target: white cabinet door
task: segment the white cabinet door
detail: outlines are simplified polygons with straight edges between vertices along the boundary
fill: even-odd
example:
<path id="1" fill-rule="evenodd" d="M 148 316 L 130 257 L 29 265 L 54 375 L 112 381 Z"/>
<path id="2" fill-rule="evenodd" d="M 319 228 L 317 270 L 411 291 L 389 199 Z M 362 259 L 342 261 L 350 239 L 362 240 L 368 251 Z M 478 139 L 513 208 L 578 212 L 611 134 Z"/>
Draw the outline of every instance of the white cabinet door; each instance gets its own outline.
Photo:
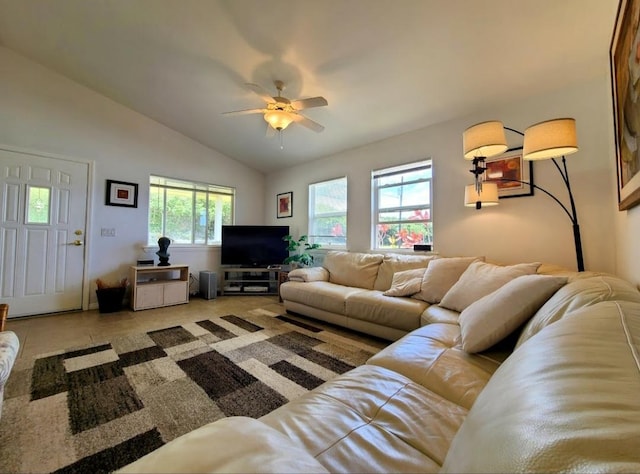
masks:
<path id="1" fill-rule="evenodd" d="M 163 295 L 164 285 L 158 284 L 151 284 L 147 285 L 142 285 L 137 287 L 136 295 L 135 296 L 134 309 L 140 309 L 156 307 L 163 305 Z"/>
<path id="2" fill-rule="evenodd" d="M 173 282 L 164 284 L 164 305 L 170 305 L 175 304 L 184 303 L 188 300 L 187 291 L 187 281 L 177 281 Z"/>

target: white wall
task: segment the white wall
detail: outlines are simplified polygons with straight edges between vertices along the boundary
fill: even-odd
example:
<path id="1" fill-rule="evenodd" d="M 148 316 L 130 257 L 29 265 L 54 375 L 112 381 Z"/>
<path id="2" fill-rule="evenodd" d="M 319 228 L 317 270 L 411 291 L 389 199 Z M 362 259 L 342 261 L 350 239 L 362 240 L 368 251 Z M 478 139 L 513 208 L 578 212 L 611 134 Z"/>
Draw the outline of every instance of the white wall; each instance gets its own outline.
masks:
<path id="1" fill-rule="evenodd" d="M 74 160 L 93 163 L 92 204 L 89 210 L 91 227 L 86 230 L 88 257 L 88 276 L 91 304 L 95 306 L 95 279 L 99 277 L 114 280 L 127 276 L 129 266 L 144 254 L 142 248 L 147 239 L 148 182 L 150 174 L 179 178 L 235 187 L 237 191 L 236 222 L 240 224 L 264 224 L 264 210 L 255 204 L 262 201 L 264 194 L 264 175 L 222 155 L 144 116 L 118 104 L 43 67 L 5 48 L 0 47 L 0 144 L 12 147 L 67 157 Z M 104 202 L 106 179 L 139 183 L 139 196 L 137 209 L 106 206 Z M 195 276 L 199 270 L 218 268 L 219 249 L 182 250 L 172 245 L 169 249 L 171 263 L 188 263 Z M 101 228 L 116 228 L 116 237 L 101 237 Z"/>
<path id="2" fill-rule="evenodd" d="M 611 100 L 608 74 L 564 90 L 479 112 L 462 119 L 443 123 L 269 175 L 265 185 L 264 176 L 153 121 L 56 74 L 0 46 L 0 144 L 64 156 L 94 163 L 91 217 L 92 226 L 88 229 L 90 294 L 94 303 L 93 283 L 97 277 L 114 278 L 125 276 L 127 267 L 140 256 L 146 237 L 147 178 L 151 173 L 233 186 L 239 191 L 236 212 L 238 224 L 289 224 L 295 235 L 307 232 L 307 184 L 344 175 L 349 177 L 349 249 L 359 251 L 370 249 L 370 170 L 430 157 L 434 160 L 435 189 L 434 193 L 435 249 L 444 255 L 481 255 L 505 263 L 539 260 L 573 267 L 575 263 L 570 223 L 559 207 L 543 194 L 501 201 L 500 206 L 479 211 L 462 207 L 463 186 L 471 182 L 470 164 L 462 159 L 462 130 L 479 121 L 498 118 L 508 126 L 521 130 L 538 121 L 567 115 L 577 119 L 580 151 L 567 159 L 581 224 L 587 269 L 611 271 L 636 283 L 640 282 L 640 248 L 636 242 L 640 231 L 640 206 L 626 212 L 617 212 Z M 138 209 L 126 209 L 104 206 L 105 179 L 115 179 L 141 183 Z M 215 269 L 219 261 L 218 251 L 183 251 L 170 246 L 171 261 L 190 264 L 195 275 L 199 269 Z M 535 182 L 563 199 L 565 195 L 558 175 L 550 162 L 535 163 Z M 294 190 L 293 219 L 276 219 L 276 194 Z M 101 227 L 116 227 L 116 238 L 99 236 Z M 254 205 L 264 198 L 265 210 Z M 519 137 L 508 133 L 515 146 Z"/>
<path id="3" fill-rule="evenodd" d="M 478 122 L 494 119 L 502 120 L 506 126 L 522 131 L 528 126 L 540 121 L 561 117 L 575 117 L 577 124 L 580 151 L 567 157 L 570 176 L 582 231 L 585 265 L 588 270 L 615 272 L 614 211 L 616 207 L 615 162 L 610 151 L 608 135 L 611 120 L 609 78 L 603 75 L 572 87 L 472 115 L 466 118 L 439 124 L 342 153 L 267 176 L 266 188 L 268 209 L 267 214 L 275 223 L 275 197 L 279 192 L 294 191 L 293 218 L 278 220 L 280 224 L 289 224 L 294 234 L 307 233 L 307 187 L 309 183 L 344 175 L 348 176 L 348 249 L 354 251 L 370 250 L 371 208 L 370 170 L 431 157 L 433 161 L 434 179 L 434 249 L 443 255 L 484 255 L 490 260 L 508 264 L 526 261 L 541 261 L 575 268 L 576 263 L 571 222 L 558 205 L 543 193 L 536 192 L 535 196 L 501 200 L 499 206 L 478 211 L 463 206 L 464 185 L 472 183 L 471 164 L 462 158 L 462 134 L 465 128 Z M 534 182 L 568 203 L 566 192 L 558 173 L 550 161 L 534 163 Z M 521 145 L 521 138 L 517 134 L 506 132 L 511 146 Z"/>

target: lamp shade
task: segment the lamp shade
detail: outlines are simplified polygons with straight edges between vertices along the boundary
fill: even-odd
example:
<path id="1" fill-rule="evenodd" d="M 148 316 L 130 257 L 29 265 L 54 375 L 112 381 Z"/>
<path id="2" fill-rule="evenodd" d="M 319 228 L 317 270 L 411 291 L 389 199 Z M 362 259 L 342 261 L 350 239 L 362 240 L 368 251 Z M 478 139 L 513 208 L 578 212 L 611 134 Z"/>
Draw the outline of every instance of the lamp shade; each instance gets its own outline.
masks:
<path id="1" fill-rule="evenodd" d="M 523 159 L 528 160 L 540 160 L 552 158 L 570 154 L 578 151 L 575 121 L 573 118 L 561 118 L 542 122 L 533 125 L 526 129 L 524 134 L 523 153 Z"/>
<path id="2" fill-rule="evenodd" d="M 508 147 L 506 141 L 505 133 L 503 124 L 499 121 L 487 121 L 472 126 L 466 129 L 463 134 L 463 143 L 464 159 L 471 160 L 478 157 L 489 157 L 497 155 L 506 151 Z"/>
<path id="3" fill-rule="evenodd" d="M 268 122 L 274 130 L 284 130 L 293 120 L 288 112 L 281 110 L 270 110 L 264 113 L 264 120 Z"/>
<path id="4" fill-rule="evenodd" d="M 475 184 L 465 186 L 464 206 L 469 207 L 474 207 L 478 208 L 477 203 L 480 202 L 484 206 L 491 206 L 498 205 L 498 188 L 496 183 L 486 182 L 482 182 L 482 190 L 478 194 Z"/>

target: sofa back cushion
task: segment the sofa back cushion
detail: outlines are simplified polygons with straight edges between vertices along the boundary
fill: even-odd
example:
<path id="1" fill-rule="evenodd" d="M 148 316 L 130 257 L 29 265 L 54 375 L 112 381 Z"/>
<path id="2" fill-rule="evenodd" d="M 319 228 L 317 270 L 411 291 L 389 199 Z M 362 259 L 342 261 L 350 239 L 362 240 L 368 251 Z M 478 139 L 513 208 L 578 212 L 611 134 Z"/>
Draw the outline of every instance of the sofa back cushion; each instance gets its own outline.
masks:
<path id="1" fill-rule="evenodd" d="M 529 321 L 522 331 L 515 348 L 522 344 L 545 327 L 561 319 L 569 312 L 604 301 L 617 300 L 640 302 L 640 293 L 631 283 L 612 275 L 600 275 L 584 278 L 577 278 L 561 288 L 543 305 Z"/>
<path id="2" fill-rule="evenodd" d="M 640 348 L 640 304 L 622 301 L 602 302 L 576 311 L 541 331 L 511 354 L 495 373 L 478 397 L 451 444 L 441 472 L 640 472 L 640 374 L 638 363 Z"/>
<path id="3" fill-rule="evenodd" d="M 383 259 L 383 255 L 379 254 L 374 254 L 339 251 L 329 251 L 326 256 L 323 265 L 329 272 L 329 281 L 336 284 L 353 287 L 368 289 L 373 289 L 378 272 L 379 267 Z"/>
<path id="4" fill-rule="evenodd" d="M 392 254 L 386 254 L 383 258 L 381 265 L 380 265 L 373 289 L 383 291 L 390 289 L 394 274 L 402 271 L 411 270 L 419 268 L 427 268 L 429 262 L 438 257 L 434 255 L 414 255 Z"/>

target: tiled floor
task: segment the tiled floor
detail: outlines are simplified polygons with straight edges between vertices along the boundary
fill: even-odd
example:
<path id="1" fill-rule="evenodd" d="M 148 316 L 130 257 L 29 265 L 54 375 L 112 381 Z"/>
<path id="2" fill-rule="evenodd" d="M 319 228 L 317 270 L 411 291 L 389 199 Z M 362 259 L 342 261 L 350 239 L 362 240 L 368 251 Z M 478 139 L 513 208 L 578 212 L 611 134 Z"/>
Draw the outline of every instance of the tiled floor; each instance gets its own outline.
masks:
<path id="1" fill-rule="evenodd" d="M 241 316 L 251 310 L 262 309 L 278 314 L 285 314 L 284 306 L 278 302 L 277 296 L 228 296 L 210 300 L 192 296 L 190 303 L 168 307 L 134 312 L 128 309 L 113 313 L 101 313 L 97 310 L 83 311 L 25 318 L 9 319 L 6 329 L 16 333 L 20 341 L 20 351 L 14 367 L 17 370 L 30 367 L 34 356 L 59 350 L 109 341 L 112 336 L 132 332 L 141 332 L 168 327 L 173 324 L 180 324 L 230 314 Z"/>

